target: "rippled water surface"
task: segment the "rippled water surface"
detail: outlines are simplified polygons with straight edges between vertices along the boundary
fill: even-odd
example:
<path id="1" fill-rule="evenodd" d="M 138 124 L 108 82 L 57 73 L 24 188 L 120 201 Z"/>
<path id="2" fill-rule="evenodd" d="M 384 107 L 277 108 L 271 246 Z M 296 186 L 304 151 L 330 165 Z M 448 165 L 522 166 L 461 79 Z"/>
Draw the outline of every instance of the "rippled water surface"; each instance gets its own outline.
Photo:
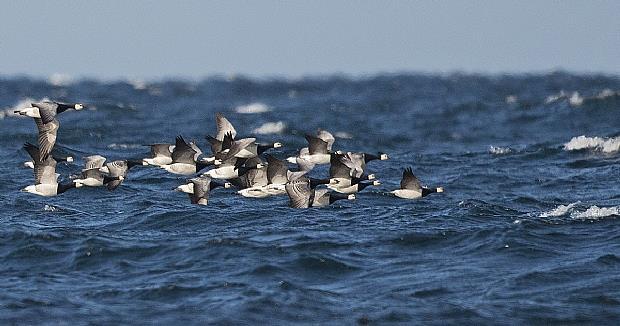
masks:
<path id="1" fill-rule="evenodd" d="M 292 80 L 208 79 L 202 81 L 116 82 L 81 80 L 63 84 L 24 78 L 0 78 L 0 223 L 0 323 L 171 323 L 175 321 L 260 324 L 319 323 L 352 324 L 359 323 L 550 324 L 617 323 L 620 318 L 620 150 L 620 78 L 612 76 L 585 76 L 555 73 L 547 75 L 495 76 L 465 75 L 388 75 L 364 78 L 328 77 Z M 144 157 L 148 152 L 142 144 L 173 141 L 179 133 L 205 147 L 204 135 L 215 131 L 214 113 L 223 111 L 242 136 L 255 135 L 261 141 L 281 141 L 286 145 L 273 153 L 283 159 L 305 144 L 303 135 L 322 127 L 337 135 L 335 149 L 390 153 L 391 160 L 368 164 L 383 184 L 359 194 L 358 199 L 319 209 L 299 210 L 287 208 L 287 196 L 248 200 L 227 189 L 214 190 L 208 207 L 192 206 L 185 195 L 171 190 L 185 180 L 155 168 L 136 167 L 117 191 L 84 187 L 49 199 L 18 192 L 33 181 L 33 173 L 21 164 L 27 157 L 21 144 L 37 140 L 33 120 L 11 116 L 12 109 L 42 98 L 86 103 L 88 110 L 60 114 L 59 150 L 78 158 L 97 153 L 112 159 Z M 403 168 L 410 165 L 425 184 L 445 187 L 446 192 L 415 201 L 401 200 L 386 193 L 398 187 Z M 64 179 L 80 170 L 80 162 L 58 164 Z M 312 171 L 315 177 L 326 175 L 326 166 Z"/>

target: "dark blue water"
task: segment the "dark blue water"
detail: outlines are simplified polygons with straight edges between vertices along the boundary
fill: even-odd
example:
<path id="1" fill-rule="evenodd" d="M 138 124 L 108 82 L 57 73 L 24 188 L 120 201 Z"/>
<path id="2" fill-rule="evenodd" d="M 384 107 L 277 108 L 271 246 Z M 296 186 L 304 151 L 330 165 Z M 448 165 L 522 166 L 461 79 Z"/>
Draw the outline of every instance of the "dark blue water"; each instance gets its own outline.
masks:
<path id="1" fill-rule="evenodd" d="M 338 135 L 336 149 L 390 153 L 391 160 L 368 165 L 384 185 L 363 191 L 356 201 L 342 202 L 328 208 L 301 210 L 289 209 L 287 196 L 248 200 L 227 189 L 214 191 L 208 207 L 192 206 L 184 194 L 171 191 L 185 179 L 154 168 L 135 167 L 118 191 L 81 188 L 50 199 L 18 192 L 33 181 L 32 172 L 21 165 L 28 155 L 20 149 L 25 141 L 37 141 L 34 121 L 1 113 L 0 126 L 0 323 L 49 323 L 84 324 L 148 323 L 167 324 L 174 322 L 252 324 L 326 323 L 535 324 L 615 324 L 620 318 L 620 151 L 620 77 L 555 73 L 546 75 L 495 76 L 473 75 L 384 75 L 364 78 L 328 77 L 265 80 L 212 78 L 200 81 L 175 80 L 141 83 L 82 80 L 63 85 L 27 78 L 0 78 L 0 108 L 10 111 L 26 98 L 84 102 L 90 110 L 62 113 L 58 144 L 62 152 L 77 157 L 98 153 L 111 159 L 144 157 L 148 152 L 140 144 L 172 141 L 179 133 L 205 147 L 204 134 L 214 133 L 214 112 L 224 112 L 243 136 L 256 134 L 253 130 L 271 122 L 283 122 L 287 127 L 279 133 L 256 135 L 260 141 L 282 141 L 286 146 L 274 154 L 283 158 L 304 145 L 303 134 L 322 127 Z M 447 191 L 413 202 L 386 195 L 398 186 L 403 168 L 410 165 L 425 184 L 444 187 Z M 237 110 L 255 102 L 269 107 L 267 112 L 240 115 Z M 80 170 L 78 164 L 58 164 L 64 178 Z M 317 178 L 327 174 L 326 166 L 312 172 Z"/>

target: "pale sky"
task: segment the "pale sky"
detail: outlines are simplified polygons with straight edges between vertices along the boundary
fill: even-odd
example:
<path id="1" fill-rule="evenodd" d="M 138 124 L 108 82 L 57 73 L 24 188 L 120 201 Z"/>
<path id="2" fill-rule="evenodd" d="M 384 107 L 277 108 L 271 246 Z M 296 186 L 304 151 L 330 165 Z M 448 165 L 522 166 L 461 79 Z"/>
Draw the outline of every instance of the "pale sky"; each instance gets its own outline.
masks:
<path id="1" fill-rule="evenodd" d="M 218 74 L 243 74 L 259 77 L 341 73 L 359 75 L 383 72 L 419 71 L 424 72 L 537 72 L 561 69 L 577 72 L 620 73 L 620 1 L 302 1 L 0 1 L 0 75 L 26 74 L 36 76 L 47 76 L 56 73 L 79 77 L 119 78 L 203 77 Z"/>

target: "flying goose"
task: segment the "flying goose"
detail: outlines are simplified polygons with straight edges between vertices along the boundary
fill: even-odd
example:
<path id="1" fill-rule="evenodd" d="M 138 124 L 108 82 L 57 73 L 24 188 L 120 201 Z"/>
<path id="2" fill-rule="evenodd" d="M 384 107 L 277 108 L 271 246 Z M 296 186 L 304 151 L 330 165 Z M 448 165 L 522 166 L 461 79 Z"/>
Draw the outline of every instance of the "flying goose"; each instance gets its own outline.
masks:
<path id="1" fill-rule="evenodd" d="M 171 173 L 185 175 L 195 174 L 204 168 L 214 164 L 207 162 L 197 161 L 202 152 L 198 149 L 196 145 L 192 143 L 187 143 L 182 136 L 177 136 L 174 149 L 171 156 L 173 161 L 169 164 L 161 165 L 160 167 Z"/>
<path id="2" fill-rule="evenodd" d="M 345 199 L 354 200 L 356 195 L 352 194 L 343 194 L 331 192 L 326 189 L 312 189 L 310 185 L 310 180 L 304 176 L 294 181 L 287 183 L 285 187 L 287 193 L 289 197 L 289 206 L 293 208 L 299 208 L 320 207 L 327 206 L 338 200 Z"/>
<path id="3" fill-rule="evenodd" d="M 267 154 L 266 156 L 268 165 L 267 166 L 267 172 L 268 184 L 263 188 L 266 192 L 272 195 L 278 195 L 286 193 L 285 188 L 286 183 L 300 178 L 308 173 L 315 165 L 301 158 L 295 158 L 298 163 L 299 170 L 295 171 L 289 170 L 286 161 L 278 159 L 271 155 Z M 330 182 L 329 178 L 320 182 L 316 179 L 311 179 L 311 184 L 326 184 Z M 313 189 L 316 186 L 312 186 Z"/>
<path id="4" fill-rule="evenodd" d="M 369 186 L 377 186 L 381 185 L 381 182 L 377 180 L 374 180 L 370 181 L 364 181 L 352 183 L 350 186 L 346 187 L 338 186 L 338 184 L 334 185 L 332 182 L 328 186 L 328 188 L 333 190 L 339 193 L 348 194 L 356 193 L 364 189 Z"/>
<path id="5" fill-rule="evenodd" d="M 68 163 L 70 163 L 74 162 L 74 158 L 71 156 L 60 156 L 54 155 L 52 152 L 52 158 L 56 161 L 64 161 Z M 30 160 L 23 163 L 24 166 L 29 168 L 34 169 L 34 161 Z"/>
<path id="6" fill-rule="evenodd" d="M 107 185 L 108 190 L 115 190 L 123 181 L 127 176 L 130 169 L 135 166 L 142 165 L 147 165 L 147 163 L 143 161 L 137 160 L 117 160 L 105 164 L 106 169 L 104 169 L 108 171 L 110 177 L 118 177 L 122 176 L 124 179 L 115 180 L 108 182 Z M 100 167 L 100 171 L 104 170 Z"/>
<path id="7" fill-rule="evenodd" d="M 172 163 L 172 153 L 176 145 L 163 143 L 159 143 L 155 144 L 145 145 L 150 147 L 151 151 L 151 157 L 142 159 L 143 161 L 150 165 L 158 166 L 167 165 Z"/>
<path id="8" fill-rule="evenodd" d="M 419 179 L 413 174 L 411 167 L 404 170 L 402 179 L 400 185 L 400 189 L 395 190 L 391 192 L 393 194 L 398 197 L 408 199 L 415 199 L 419 198 L 424 197 L 432 193 L 440 193 L 444 191 L 443 187 L 431 188 L 423 187 L 420 183 Z"/>
<path id="9" fill-rule="evenodd" d="M 35 184 L 25 187 L 22 191 L 31 193 L 42 196 L 55 196 L 64 192 L 72 188 L 77 188 L 82 186 L 82 184 L 75 180 L 67 184 L 62 184 L 58 183 L 58 175 L 55 170 L 56 166 L 56 162 L 50 155 L 42 159 L 39 152 L 39 148 L 29 143 L 25 143 L 24 148 L 31 157 L 34 164 L 34 168 Z"/>
<path id="10" fill-rule="evenodd" d="M 34 118 L 39 133 L 38 138 L 40 155 L 43 160 L 50 154 L 55 144 L 57 136 L 57 131 L 60 125 L 56 117 L 58 114 L 70 109 L 80 110 L 83 109 L 83 105 L 78 103 L 76 104 L 68 104 L 56 102 L 40 102 L 36 103 L 31 103 L 31 107 L 29 107 L 14 111 L 17 114 Z"/>
<path id="11" fill-rule="evenodd" d="M 221 183 L 214 181 L 210 178 L 205 176 L 190 179 L 188 183 L 177 187 L 176 190 L 182 192 L 187 193 L 190 199 L 192 204 L 204 205 L 208 205 L 209 191 L 219 187 L 229 188 L 231 186 L 230 183 Z"/>
<path id="12" fill-rule="evenodd" d="M 306 139 L 310 145 L 301 149 L 296 157 L 290 157 L 286 160 L 291 163 L 296 163 L 296 158 L 302 158 L 315 164 L 329 164 L 329 154 L 332 150 L 332 147 L 335 140 L 333 135 L 325 130 L 319 129 L 316 136 L 306 135 Z"/>
<path id="13" fill-rule="evenodd" d="M 313 136 L 306 134 L 305 137 L 309 145 L 307 149 L 307 153 L 301 149 L 299 158 L 300 157 L 310 162 L 317 164 L 328 164 L 330 160 L 330 152 L 328 148 L 328 143 L 322 139 L 318 137 Z"/>
<path id="14" fill-rule="evenodd" d="M 346 165 L 353 169 L 358 169 L 362 171 L 362 172 L 366 171 L 366 164 L 374 160 L 388 160 L 389 156 L 386 154 L 381 152 L 376 155 L 368 153 L 360 152 L 362 153 L 352 152 L 344 153 L 346 160 L 343 161 Z M 338 154 L 343 154 L 341 151 L 337 151 Z"/>
<path id="15" fill-rule="evenodd" d="M 75 182 L 79 182 L 85 186 L 94 187 L 100 187 L 106 185 L 111 182 L 116 180 L 120 181 L 124 180 L 124 176 L 121 175 L 113 177 L 101 171 L 101 168 L 93 168 L 89 169 L 82 170 L 81 174 L 79 178 L 72 180 Z"/>
<path id="16" fill-rule="evenodd" d="M 56 115 L 61 113 L 67 110 L 72 109 L 78 111 L 83 109 L 84 105 L 79 103 L 71 104 L 57 102 L 51 101 L 43 101 L 45 102 L 31 103 L 31 107 L 22 108 L 22 109 L 14 111 L 14 113 L 25 116 L 42 119 L 44 123 L 48 123 L 55 119 Z"/>
<path id="17" fill-rule="evenodd" d="M 365 174 L 361 167 L 344 154 L 336 153 L 332 153 L 330 157 L 330 168 L 329 172 L 330 178 L 334 181 L 330 186 L 333 188 L 346 188 L 358 183 L 363 180 L 374 180 L 375 178 L 374 174 Z"/>

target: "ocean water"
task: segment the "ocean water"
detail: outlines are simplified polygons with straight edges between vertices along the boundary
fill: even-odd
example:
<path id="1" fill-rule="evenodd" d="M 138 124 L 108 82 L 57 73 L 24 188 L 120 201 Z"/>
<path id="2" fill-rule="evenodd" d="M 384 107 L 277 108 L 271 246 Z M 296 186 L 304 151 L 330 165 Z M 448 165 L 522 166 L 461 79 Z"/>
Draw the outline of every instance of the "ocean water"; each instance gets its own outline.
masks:
<path id="1" fill-rule="evenodd" d="M 620 76 L 578 75 L 559 72 L 542 75 L 438 75 L 402 74 L 361 77 L 329 76 L 292 79 L 211 78 L 203 80 L 121 81 L 73 80 L 61 81 L 12 77 L 0 77 L 0 324 L 170 324 L 181 321 L 190 324 L 387 324 L 618 324 L 620 315 Z M 284 159 L 306 143 L 302 135 L 323 128 L 337 135 L 335 149 L 388 153 L 392 159 L 368 164 L 383 185 L 360 192 L 357 200 L 340 202 L 330 207 L 301 210 L 287 208 L 287 196 L 258 199 L 242 198 L 231 189 L 213 190 L 209 206 L 192 206 L 185 195 L 171 190 L 186 179 L 155 168 L 135 167 L 119 190 L 110 192 L 102 188 L 76 189 L 54 198 L 39 197 L 18 191 L 33 182 L 32 172 L 21 165 L 27 158 L 21 144 L 36 141 L 36 129 L 32 119 L 11 116 L 12 109 L 43 98 L 86 103 L 88 110 L 60 114 L 59 151 L 77 158 L 97 153 L 112 159 L 145 157 L 149 150 L 141 144 L 173 141 L 177 134 L 196 140 L 206 150 L 204 135 L 215 133 L 214 112 L 224 112 L 242 136 L 256 135 L 261 142 L 280 141 L 286 146 L 271 153 Z M 445 192 L 409 202 L 386 194 L 398 187 L 403 168 L 408 167 L 428 186 L 444 186 Z M 80 159 L 73 163 L 59 163 L 58 168 L 64 179 L 80 170 Z M 312 171 L 315 177 L 327 175 L 327 166 Z"/>

